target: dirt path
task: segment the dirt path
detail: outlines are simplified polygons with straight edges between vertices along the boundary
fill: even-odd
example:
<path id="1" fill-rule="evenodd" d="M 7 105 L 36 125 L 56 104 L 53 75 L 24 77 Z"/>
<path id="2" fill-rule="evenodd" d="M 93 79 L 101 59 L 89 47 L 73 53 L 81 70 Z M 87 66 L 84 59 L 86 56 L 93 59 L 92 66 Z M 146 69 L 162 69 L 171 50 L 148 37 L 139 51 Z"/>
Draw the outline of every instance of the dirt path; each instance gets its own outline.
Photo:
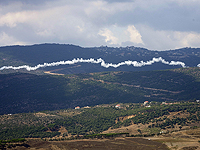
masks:
<path id="1" fill-rule="evenodd" d="M 45 71 L 44 73 L 52 75 L 64 75 L 64 74 L 52 73 L 49 71 Z"/>
<path id="2" fill-rule="evenodd" d="M 123 86 L 132 87 L 144 89 L 155 91 L 159 91 L 164 92 L 175 94 L 181 93 L 183 91 L 172 91 L 161 89 L 152 88 L 146 87 L 142 87 L 139 85 L 124 84 L 119 83 L 115 82 L 108 82 L 103 80 L 99 80 L 92 78 L 86 78 L 82 80 L 91 80 L 103 83 L 110 84 L 122 85 Z"/>

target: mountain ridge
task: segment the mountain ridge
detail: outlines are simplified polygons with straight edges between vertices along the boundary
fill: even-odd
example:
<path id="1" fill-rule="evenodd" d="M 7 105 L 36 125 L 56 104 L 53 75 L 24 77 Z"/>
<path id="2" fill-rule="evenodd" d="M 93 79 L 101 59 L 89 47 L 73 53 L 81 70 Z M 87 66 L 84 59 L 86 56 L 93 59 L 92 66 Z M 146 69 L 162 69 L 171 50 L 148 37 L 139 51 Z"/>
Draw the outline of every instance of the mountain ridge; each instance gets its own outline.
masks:
<path id="1" fill-rule="evenodd" d="M 5 66 L 10 66 L 10 65 L 14 66 L 27 65 L 34 66 L 39 64 L 48 63 L 59 61 L 63 61 L 72 60 L 75 58 L 80 58 L 87 59 L 91 58 L 95 59 L 102 58 L 105 62 L 110 63 L 114 63 L 114 64 L 125 61 L 129 60 L 134 61 L 148 61 L 153 59 L 151 58 L 157 58 L 161 57 L 167 61 L 179 61 L 184 62 L 187 66 L 191 67 L 195 67 L 199 64 L 200 52 L 200 48 L 185 48 L 173 50 L 165 51 L 154 51 L 143 48 L 131 46 L 129 47 L 115 47 L 117 48 L 104 46 L 98 47 L 90 47 L 86 48 L 74 45 L 66 44 L 36 44 L 38 45 L 22 46 L 14 46 L 0 47 L 0 67 Z M 107 71 L 137 71 L 158 70 L 179 68 L 181 66 L 170 66 L 159 63 L 155 64 L 151 66 L 145 66 L 140 68 L 131 66 L 121 66 L 117 68 L 104 68 L 96 64 L 89 64 L 77 63 L 79 64 L 60 66 L 42 68 L 38 70 L 50 71 L 55 70 L 59 70 L 52 73 L 68 74 L 81 73 L 87 73 Z"/>

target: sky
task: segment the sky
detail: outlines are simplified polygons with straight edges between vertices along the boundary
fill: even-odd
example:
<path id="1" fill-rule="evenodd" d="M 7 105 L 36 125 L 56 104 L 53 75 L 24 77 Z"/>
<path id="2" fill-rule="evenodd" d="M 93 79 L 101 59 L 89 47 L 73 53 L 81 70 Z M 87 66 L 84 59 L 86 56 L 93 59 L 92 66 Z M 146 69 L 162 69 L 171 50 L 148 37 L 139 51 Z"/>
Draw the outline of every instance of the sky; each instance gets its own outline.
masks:
<path id="1" fill-rule="evenodd" d="M 72 0 L 0 0 L 0 46 L 17 45 L 29 45 L 45 43 L 49 43 L 72 44 L 84 47 L 104 46 L 115 47 L 120 47 L 133 46 L 146 48 L 150 50 L 156 50 L 160 51 L 180 48 L 185 47 L 200 47 L 200 0 Z"/>

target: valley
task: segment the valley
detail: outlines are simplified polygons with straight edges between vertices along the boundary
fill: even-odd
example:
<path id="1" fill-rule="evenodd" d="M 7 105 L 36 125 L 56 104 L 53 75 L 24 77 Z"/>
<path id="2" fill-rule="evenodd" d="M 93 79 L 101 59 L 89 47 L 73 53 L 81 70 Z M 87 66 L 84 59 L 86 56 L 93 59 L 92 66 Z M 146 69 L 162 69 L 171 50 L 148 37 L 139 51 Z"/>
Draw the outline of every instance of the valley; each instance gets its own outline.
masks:
<path id="1" fill-rule="evenodd" d="M 43 150 L 48 149 L 122 149 L 144 149 L 151 150 L 160 149 L 193 150 L 200 148 L 200 80 L 200 68 L 198 67 L 200 55 L 199 48 L 187 48 L 165 51 L 152 51 L 142 48 L 133 46 L 116 48 L 104 46 L 98 47 L 84 48 L 79 46 L 63 44 L 38 44 L 40 45 L 22 46 L 12 46 L 0 47 L 0 68 L 4 66 L 44 66 L 31 71 L 25 69 L 0 69 L 0 148 L 3 149 L 39 149 Z M 68 65 L 54 65 L 61 61 L 68 61 Z M 91 58 L 94 59 L 92 64 L 84 61 Z M 142 66 L 128 65 L 134 62 Z M 96 61 L 101 57 L 101 62 L 96 64 Z M 81 61 L 77 58 L 83 58 Z"/>

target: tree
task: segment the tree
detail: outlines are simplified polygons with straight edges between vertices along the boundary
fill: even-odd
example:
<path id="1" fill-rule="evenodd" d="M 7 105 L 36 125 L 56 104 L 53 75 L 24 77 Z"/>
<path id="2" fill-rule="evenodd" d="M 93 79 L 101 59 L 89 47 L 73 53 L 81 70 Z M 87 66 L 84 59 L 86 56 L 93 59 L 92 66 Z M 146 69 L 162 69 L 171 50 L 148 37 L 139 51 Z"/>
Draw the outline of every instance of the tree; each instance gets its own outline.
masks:
<path id="1" fill-rule="evenodd" d="M 137 130 L 141 135 L 142 133 L 140 129 Z"/>

